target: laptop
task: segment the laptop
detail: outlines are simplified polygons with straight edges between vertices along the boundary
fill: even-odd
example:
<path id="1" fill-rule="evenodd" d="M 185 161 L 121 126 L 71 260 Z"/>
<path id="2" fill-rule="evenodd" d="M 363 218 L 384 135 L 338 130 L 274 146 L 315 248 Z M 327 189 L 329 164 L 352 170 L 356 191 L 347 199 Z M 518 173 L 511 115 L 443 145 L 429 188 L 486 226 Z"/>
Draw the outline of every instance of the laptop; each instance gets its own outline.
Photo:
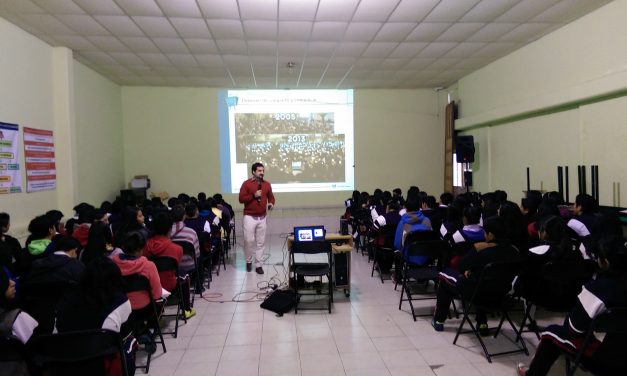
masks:
<path id="1" fill-rule="evenodd" d="M 294 241 L 298 242 L 317 241 L 325 241 L 325 230 L 323 225 L 319 225 L 317 226 L 304 226 L 294 227 Z"/>

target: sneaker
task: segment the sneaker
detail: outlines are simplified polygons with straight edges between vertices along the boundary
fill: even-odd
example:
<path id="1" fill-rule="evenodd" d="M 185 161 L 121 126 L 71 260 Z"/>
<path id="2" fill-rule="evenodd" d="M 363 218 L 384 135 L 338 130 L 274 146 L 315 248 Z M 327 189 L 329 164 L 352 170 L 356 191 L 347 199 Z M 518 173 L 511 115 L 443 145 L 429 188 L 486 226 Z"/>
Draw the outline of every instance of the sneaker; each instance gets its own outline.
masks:
<path id="1" fill-rule="evenodd" d="M 263 271 L 262 267 L 257 267 L 255 270 L 257 274 L 264 274 L 264 269 Z"/>
<path id="2" fill-rule="evenodd" d="M 485 324 L 480 324 L 478 325 L 478 329 L 480 336 L 485 337 L 489 336 L 490 334 L 488 325 L 484 323 Z"/>
<path id="3" fill-rule="evenodd" d="M 193 308 L 192 308 L 189 310 L 184 311 L 184 318 L 187 319 L 188 319 L 196 315 L 196 310 Z"/>
<path id="4" fill-rule="evenodd" d="M 246 263 L 246 268 L 247 272 L 251 272 L 252 270 L 252 263 Z"/>
<path id="5" fill-rule="evenodd" d="M 516 371 L 517 371 L 516 375 L 521 376 L 526 376 L 528 369 L 528 368 L 525 364 L 521 363 L 520 362 L 517 366 Z"/>
<path id="6" fill-rule="evenodd" d="M 436 318 L 433 318 L 431 323 L 433 328 L 436 330 L 434 331 L 442 332 L 444 329 L 444 324 L 443 322 L 439 322 L 434 319 Z"/>

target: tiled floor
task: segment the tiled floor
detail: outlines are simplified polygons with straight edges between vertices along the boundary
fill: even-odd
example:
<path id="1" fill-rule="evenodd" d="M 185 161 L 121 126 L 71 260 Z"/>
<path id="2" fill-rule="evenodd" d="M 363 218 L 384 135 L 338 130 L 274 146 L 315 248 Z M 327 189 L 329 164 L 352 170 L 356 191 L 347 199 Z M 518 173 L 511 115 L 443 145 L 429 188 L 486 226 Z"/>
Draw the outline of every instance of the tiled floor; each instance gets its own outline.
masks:
<path id="1" fill-rule="evenodd" d="M 292 311 L 281 318 L 259 307 L 260 301 L 254 300 L 264 282 L 273 276 L 284 281 L 284 269 L 274 264 L 283 260 L 285 240 L 274 234 L 268 238 L 270 256 L 265 267 L 266 275 L 245 272 L 242 246 L 237 245 L 231 255 L 227 269 L 214 278 L 205 300 L 196 300 L 197 315 L 179 329 L 179 338 L 166 337 L 167 353 L 163 354 L 160 346 L 152 361 L 150 375 L 184 376 L 207 375 L 303 375 L 404 375 L 513 375 L 515 365 L 521 361 L 528 363 L 530 358 L 523 354 L 493 358 L 493 363 L 487 362 L 476 340 L 469 334 L 461 336 L 457 345 L 451 344 L 459 319 L 448 320 L 443 333 L 436 333 L 429 324 L 430 317 L 419 318 L 414 323 L 405 302 L 402 312 L 398 310 L 399 291 L 394 291 L 391 280 L 382 284 L 379 279 L 370 277 L 371 264 L 367 263 L 367 257 L 352 253 L 352 287 L 350 299 L 337 292 L 332 314 L 323 311 L 300 311 L 296 316 Z M 512 343 L 502 336 L 497 339 L 487 339 L 489 349 L 512 348 Z M 536 339 L 525 334 L 531 353 L 535 351 Z M 558 362 L 551 372 L 556 375 L 563 374 L 563 362 Z M 425 312 L 431 311 L 434 301 L 429 299 L 423 303 Z M 249 302 L 232 302 L 232 298 L 239 293 L 239 300 L 252 300 Z M 512 337 L 512 331 L 506 331 L 504 335 Z"/>

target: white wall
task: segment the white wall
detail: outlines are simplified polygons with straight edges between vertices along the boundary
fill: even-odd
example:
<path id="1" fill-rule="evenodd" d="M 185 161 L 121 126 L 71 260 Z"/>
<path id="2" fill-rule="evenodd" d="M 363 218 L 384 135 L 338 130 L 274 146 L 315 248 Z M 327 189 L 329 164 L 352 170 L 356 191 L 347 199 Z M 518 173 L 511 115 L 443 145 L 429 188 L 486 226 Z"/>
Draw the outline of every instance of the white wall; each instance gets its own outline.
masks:
<path id="1" fill-rule="evenodd" d="M 78 183 L 76 197 L 76 202 L 88 202 L 98 206 L 103 200 L 114 200 L 120 189 L 125 188 L 127 182 L 124 176 L 124 157 L 122 121 L 121 94 L 121 87 L 75 60 L 73 65 L 75 109 L 76 165 L 77 169 L 76 178 Z"/>
<path id="2" fill-rule="evenodd" d="M 154 191 L 167 191 L 171 196 L 183 192 L 194 194 L 203 191 L 209 194 L 220 191 L 217 97 L 216 89 L 133 87 L 122 87 L 125 171 L 126 180 L 137 174 L 149 174 Z M 443 125 L 438 116 L 437 96 L 432 90 L 356 90 L 354 110 L 355 128 L 355 171 L 356 189 L 371 191 L 378 187 L 390 190 L 398 186 L 405 190 L 413 184 L 438 196 L 441 192 L 443 181 Z M 350 192 L 321 192 L 312 194 L 277 193 L 278 209 L 300 207 L 324 207 L 340 205 Z M 225 195 L 228 202 L 237 203 L 235 195 Z M 308 211 L 305 215 L 319 215 Z"/>
<path id="3" fill-rule="evenodd" d="M 0 121 L 19 124 L 20 128 L 20 139 L 23 127 L 30 127 L 50 130 L 54 130 L 53 78 L 52 74 L 53 60 L 52 48 L 43 42 L 4 20 L 0 17 Z M 56 208 L 57 199 L 55 190 L 35 193 L 22 193 L 6 195 L 0 195 L 0 210 L 10 214 L 14 233 L 20 233 L 30 219 L 43 211 Z M 23 180 L 23 192 L 26 191 L 23 148 L 21 140 L 19 149 Z"/>
<path id="4" fill-rule="evenodd" d="M 0 196 L 0 211 L 8 212 L 11 216 L 12 234 L 22 238 L 30 219 L 51 209 L 60 209 L 68 218 L 72 213 L 71 209 L 80 199 L 98 204 L 105 198 L 113 199 L 123 183 L 123 154 L 120 88 L 116 84 L 74 61 L 71 50 L 62 47 L 54 48 L 4 20 L 0 17 L 0 81 L 2 85 L 0 92 L 0 121 L 19 124 L 20 128 L 20 162 L 22 166 L 23 193 Z M 57 190 L 26 193 L 22 132 L 23 127 L 53 130 L 56 150 Z"/>
<path id="5" fill-rule="evenodd" d="M 548 190 L 557 190 L 557 165 L 570 166 L 570 200 L 577 192 L 577 165 L 600 165 L 600 204 L 613 205 L 612 182 L 620 181 L 623 198 L 627 184 L 624 162 L 627 157 L 627 128 L 626 124 L 627 90 L 627 49 L 619 47 L 627 44 L 627 1 L 615 1 L 458 81 L 457 94 L 460 100 L 460 117 L 455 127 L 475 136 L 478 162 L 473 165 L 475 190 L 482 191 L 505 189 L 516 202 L 522 195 L 522 190 L 526 189 L 526 166 L 531 168 L 532 188 Z M 590 192 L 590 170 L 588 169 L 588 192 Z"/>

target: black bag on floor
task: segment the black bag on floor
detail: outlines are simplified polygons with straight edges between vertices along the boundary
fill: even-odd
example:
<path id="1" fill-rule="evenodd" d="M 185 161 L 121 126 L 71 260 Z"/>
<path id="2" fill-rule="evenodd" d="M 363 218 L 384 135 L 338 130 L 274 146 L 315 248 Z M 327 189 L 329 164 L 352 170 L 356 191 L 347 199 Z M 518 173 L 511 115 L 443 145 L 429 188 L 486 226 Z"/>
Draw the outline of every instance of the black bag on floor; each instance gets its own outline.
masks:
<path id="1" fill-rule="evenodd" d="M 285 313 L 289 312 L 296 304 L 300 296 L 291 290 L 276 290 L 269 294 L 266 298 L 261 304 L 260 307 L 274 312 L 279 316 L 281 316 Z"/>

